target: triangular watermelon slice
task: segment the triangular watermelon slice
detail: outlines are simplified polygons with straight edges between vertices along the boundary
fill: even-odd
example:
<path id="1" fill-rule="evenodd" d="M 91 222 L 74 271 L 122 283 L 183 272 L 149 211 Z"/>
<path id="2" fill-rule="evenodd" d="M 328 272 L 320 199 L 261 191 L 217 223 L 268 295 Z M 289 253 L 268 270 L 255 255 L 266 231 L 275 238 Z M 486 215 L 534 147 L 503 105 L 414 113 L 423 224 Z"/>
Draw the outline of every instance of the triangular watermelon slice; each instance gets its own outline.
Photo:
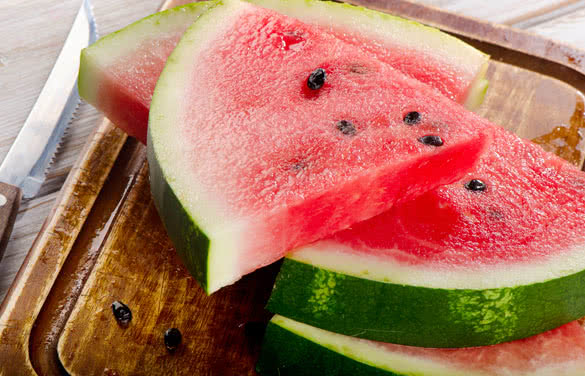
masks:
<path id="1" fill-rule="evenodd" d="M 128 134 L 137 138 L 142 142 L 146 143 L 148 115 L 152 94 L 158 78 L 168 57 L 188 27 L 205 11 L 214 3 L 210 1 L 189 4 L 151 15 L 101 39 L 86 49 L 82 50 L 78 83 L 80 96 L 106 115 L 109 119 Z"/>
<path id="2" fill-rule="evenodd" d="M 487 122 L 440 94 L 434 89 L 402 74 L 385 61 L 316 25 L 309 25 L 267 9 L 236 0 L 220 3 L 203 14 L 185 34 L 170 57 L 157 83 L 150 110 L 148 134 L 148 153 L 153 197 L 169 235 L 187 266 L 207 292 L 212 292 L 250 272 L 282 257 L 287 250 L 320 238 L 387 210 L 398 200 L 406 200 L 438 186 L 458 179 L 474 165 L 491 133 Z M 426 126 L 413 125 L 419 120 L 413 113 L 425 108 Z M 283 36 L 294 39 L 294 46 L 282 44 Z"/>
<path id="3" fill-rule="evenodd" d="M 332 333 L 276 315 L 268 325 L 257 369 L 262 376 L 309 376 L 313 375 L 360 376 L 552 376 L 582 376 L 585 371 L 585 331 L 578 322 L 571 322 L 559 328 L 522 340 L 490 346 L 460 349 L 438 349 L 403 346 L 365 340 Z"/>
<path id="4" fill-rule="evenodd" d="M 295 252 L 283 264 L 268 307 L 273 312 L 331 331 L 386 342 L 428 347 L 459 347 L 487 345 L 527 337 L 556 327 L 585 315 L 585 173 L 536 145 L 500 129 L 476 169 L 460 181 L 425 194 L 414 200 L 397 205 L 385 213 Z"/>
<path id="5" fill-rule="evenodd" d="M 457 39 L 435 29 L 396 17 L 359 7 L 319 0 L 254 0 L 260 5 L 277 10 L 306 22 L 326 27 L 333 33 L 351 35 L 353 42 L 384 59 L 399 70 L 436 88 L 442 93 L 472 109 L 480 104 L 487 88 L 486 74 L 488 56 Z M 146 144 L 148 112 L 154 87 L 168 57 L 187 28 L 215 2 L 192 3 L 161 12 L 134 23 L 119 31 L 106 36 L 82 52 L 79 79 L 79 90 L 82 98 L 100 110 L 119 127 Z M 282 35 L 280 43 L 289 43 L 295 39 L 291 36 Z M 374 52 L 373 40 L 378 46 Z"/>

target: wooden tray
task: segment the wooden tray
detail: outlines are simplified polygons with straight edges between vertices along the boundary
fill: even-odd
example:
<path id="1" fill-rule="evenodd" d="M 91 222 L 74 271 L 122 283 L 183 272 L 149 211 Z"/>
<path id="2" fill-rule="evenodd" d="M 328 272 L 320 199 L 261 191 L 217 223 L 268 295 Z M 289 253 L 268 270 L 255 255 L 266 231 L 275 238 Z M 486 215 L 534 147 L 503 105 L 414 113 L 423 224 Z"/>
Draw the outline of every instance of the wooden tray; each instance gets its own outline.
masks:
<path id="1" fill-rule="evenodd" d="M 99 126 L 67 180 L 56 205 L 35 242 L 0 308 L 0 374 L 5 375 L 143 375 L 150 374 L 205 375 L 254 375 L 254 365 L 258 352 L 264 326 L 270 315 L 263 309 L 279 265 L 268 266 L 208 298 L 179 263 L 150 199 L 144 147 L 126 136 L 105 120 Z M 406 1 L 361 0 L 359 4 L 412 18 L 438 27 L 462 38 L 493 57 L 488 74 L 491 84 L 485 102 L 478 111 L 482 115 L 582 166 L 585 153 L 584 129 L 585 53 L 521 31 L 477 21 Z M 111 305 L 114 300 L 124 301 L 134 313 L 129 327 L 119 326 L 112 315 Z M 173 353 L 167 351 L 163 342 L 163 332 L 169 327 L 178 327 L 183 334 L 183 344 Z"/>

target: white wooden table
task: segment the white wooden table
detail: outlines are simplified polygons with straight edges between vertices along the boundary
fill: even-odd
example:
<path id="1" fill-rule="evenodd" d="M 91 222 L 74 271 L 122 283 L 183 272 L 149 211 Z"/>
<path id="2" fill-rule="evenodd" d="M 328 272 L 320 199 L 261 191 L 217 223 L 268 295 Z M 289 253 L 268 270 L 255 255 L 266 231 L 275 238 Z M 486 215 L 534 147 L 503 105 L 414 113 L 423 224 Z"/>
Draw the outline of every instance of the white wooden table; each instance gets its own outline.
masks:
<path id="1" fill-rule="evenodd" d="M 25 120 L 45 81 L 64 41 L 81 0 L 1 0 L 0 5 L 0 106 L 0 161 L 4 157 Z M 521 28 L 585 49 L 585 0 L 417 0 L 431 5 L 477 18 Z M 78 111 L 77 116 L 64 140 L 61 148 L 48 172 L 48 178 L 38 198 L 22 203 L 4 259 L 0 263 L 0 302 L 4 296 L 39 230 L 50 211 L 59 190 L 93 128 L 101 116 L 87 104 L 83 104 Z M 161 0 L 93 0 L 95 13 L 100 35 L 105 35 L 153 12 L 160 6 Z"/>

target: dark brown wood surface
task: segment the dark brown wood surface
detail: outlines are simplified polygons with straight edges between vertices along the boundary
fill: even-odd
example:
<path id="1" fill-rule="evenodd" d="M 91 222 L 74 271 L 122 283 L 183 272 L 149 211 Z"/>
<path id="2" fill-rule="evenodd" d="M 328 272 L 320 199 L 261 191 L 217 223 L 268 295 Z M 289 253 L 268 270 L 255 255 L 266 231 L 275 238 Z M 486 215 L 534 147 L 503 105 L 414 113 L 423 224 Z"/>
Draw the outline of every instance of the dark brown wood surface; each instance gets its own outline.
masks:
<path id="1" fill-rule="evenodd" d="M 149 193 L 144 147 L 129 139 L 106 122 L 102 124 L 67 183 L 57 206 L 34 245 L 0 309 L 0 374 L 9 375 L 39 374 L 114 375 L 184 374 L 195 375 L 254 375 L 253 366 L 258 353 L 263 325 L 270 316 L 263 308 L 270 291 L 278 265 L 263 269 L 210 297 L 205 296 L 177 259 L 153 207 Z M 477 112 L 526 138 L 533 139 L 570 159 L 574 163 L 582 165 L 585 150 L 580 133 L 585 125 L 582 93 L 585 89 L 585 68 L 557 60 L 554 44 L 549 50 L 550 56 L 538 48 L 530 55 L 530 42 L 535 46 L 548 45 L 541 38 L 506 30 L 507 40 L 494 41 L 483 24 L 468 20 L 456 22 L 446 16 L 444 28 L 453 32 L 464 23 L 464 35 L 477 37 L 472 42 L 494 56 L 488 74 L 491 83 L 486 100 Z M 118 325 L 112 313 L 111 304 L 118 299 L 130 307 L 134 316 L 128 326 Z M 183 334 L 183 344 L 171 353 L 164 347 L 163 332 L 170 327 L 179 328 Z M 397 4 L 408 9 L 408 2 L 394 1 L 386 5 Z M 520 40 L 523 44 L 517 48 L 508 40 Z M 469 28 L 475 22 L 477 35 Z M 568 51 L 575 57 L 580 51 Z"/>

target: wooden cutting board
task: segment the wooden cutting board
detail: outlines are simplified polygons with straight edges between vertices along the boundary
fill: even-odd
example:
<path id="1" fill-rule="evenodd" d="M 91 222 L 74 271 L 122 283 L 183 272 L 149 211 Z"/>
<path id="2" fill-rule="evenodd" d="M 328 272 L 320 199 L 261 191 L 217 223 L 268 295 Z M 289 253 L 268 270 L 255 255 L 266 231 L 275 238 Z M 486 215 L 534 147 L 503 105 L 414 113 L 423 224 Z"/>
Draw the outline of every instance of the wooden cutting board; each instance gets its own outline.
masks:
<path id="1" fill-rule="evenodd" d="M 156 375 L 160 374 L 195 375 L 255 375 L 254 368 L 265 324 L 271 315 L 264 310 L 279 265 L 272 265 L 209 297 L 202 292 L 177 259 L 154 208 L 149 191 L 144 147 L 126 136 L 105 119 L 99 126 L 67 180 L 55 207 L 34 244 L 0 308 L 0 375 Z M 585 156 L 585 105 L 585 56 L 583 52 L 520 31 L 484 23 L 405 1 L 360 0 L 361 4 L 425 22 L 457 35 L 494 57 L 489 69 L 490 90 L 478 113 L 524 137 L 535 141 L 581 167 Z M 133 316 L 129 326 L 119 325 L 112 314 L 111 303 L 117 300 L 130 306 Z M 175 352 L 169 352 L 164 345 L 163 334 L 170 327 L 180 328 L 184 340 Z"/>

